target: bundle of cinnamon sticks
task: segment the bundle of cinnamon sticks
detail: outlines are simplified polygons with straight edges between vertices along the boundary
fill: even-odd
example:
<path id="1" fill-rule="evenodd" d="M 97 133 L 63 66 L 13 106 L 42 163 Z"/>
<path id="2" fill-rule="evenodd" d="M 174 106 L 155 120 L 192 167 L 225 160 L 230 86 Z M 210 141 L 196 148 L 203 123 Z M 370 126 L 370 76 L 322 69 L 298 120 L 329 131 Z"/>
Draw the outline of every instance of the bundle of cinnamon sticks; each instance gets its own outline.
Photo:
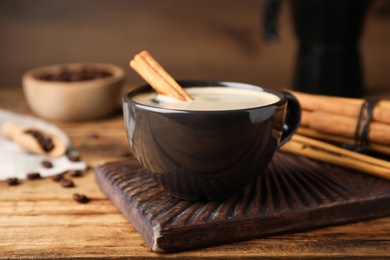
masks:
<path id="1" fill-rule="evenodd" d="M 390 180 L 390 162 L 385 159 L 381 159 L 361 153 L 362 151 L 367 152 L 371 151 L 386 156 L 390 155 L 390 101 L 378 100 L 367 107 L 367 100 L 316 95 L 290 91 L 296 96 L 300 103 L 302 108 L 301 124 L 297 132 L 290 141 L 280 148 L 283 151 L 293 153 L 313 159 L 351 169 L 385 179 Z M 362 142 L 361 138 L 367 139 Z"/>
<path id="2" fill-rule="evenodd" d="M 366 139 L 363 145 L 368 146 L 363 148 L 379 153 L 390 155 L 390 100 L 378 100 L 373 106 L 371 112 L 363 108 L 366 100 L 360 99 L 335 97 L 302 93 L 293 91 L 292 93 L 296 96 L 300 103 L 302 108 L 302 114 L 301 125 L 298 131 L 299 134 L 316 139 L 326 141 L 341 146 L 355 147 L 356 149 L 362 148 L 361 135 L 362 131 L 366 131 Z M 363 123 L 370 115 L 369 121 L 366 126 Z"/>

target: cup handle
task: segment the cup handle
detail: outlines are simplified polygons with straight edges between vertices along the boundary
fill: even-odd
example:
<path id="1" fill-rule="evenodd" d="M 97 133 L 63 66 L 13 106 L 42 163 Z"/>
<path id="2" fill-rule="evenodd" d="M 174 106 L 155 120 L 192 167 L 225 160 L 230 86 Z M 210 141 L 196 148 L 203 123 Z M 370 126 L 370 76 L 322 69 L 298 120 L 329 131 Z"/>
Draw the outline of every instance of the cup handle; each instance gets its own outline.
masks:
<path id="1" fill-rule="evenodd" d="M 279 147 L 280 147 L 285 144 L 288 140 L 290 140 L 297 130 L 300 124 L 301 116 L 301 107 L 299 102 L 295 96 L 290 93 L 286 91 L 283 91 L 287 99 L 287 105 L 286 118 L 280 143 L 279 142 Z"/>

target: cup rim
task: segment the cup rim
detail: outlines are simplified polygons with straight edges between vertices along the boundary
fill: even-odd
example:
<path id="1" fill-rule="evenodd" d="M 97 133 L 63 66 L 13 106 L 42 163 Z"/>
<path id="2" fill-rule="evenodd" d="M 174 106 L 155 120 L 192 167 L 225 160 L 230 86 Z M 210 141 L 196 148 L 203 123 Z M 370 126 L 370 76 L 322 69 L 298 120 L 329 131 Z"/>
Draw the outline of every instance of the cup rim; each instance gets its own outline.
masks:
<path id="1" fill-rule="evenodd" d="M 210 87 L 214 86 L 223 87 L 239 88 L 244 89 L 259 89 L 265 92 L 273 94 L 277 96 L 279 100 L 270 104 L 255 107 L 235 109 L 223 110 L 197 110 L 181 109 L 177 109 L 158 107 L 142 104 L 134 101 L 131 97 L 137 94 L 153 91 L 152 87 L 148 84 L 143 84 L 129 89 L 124 93 L 123 98 L 123 104 L 130 104 L 133 106 L 147 110 L 158 112 L 175 113 L 184 113 L 188 112 L 195 113 L 225 113 L 235 111 L 246 111 L 269 107 L 274 106 L 279 106 L 287 102 L 287 99 L 283 92 L 276 90 L 252 84 L 240 82 L 230 81 L 197 80 L 177 80 L 178 84 L 184 88 L 191 87 Z"/>

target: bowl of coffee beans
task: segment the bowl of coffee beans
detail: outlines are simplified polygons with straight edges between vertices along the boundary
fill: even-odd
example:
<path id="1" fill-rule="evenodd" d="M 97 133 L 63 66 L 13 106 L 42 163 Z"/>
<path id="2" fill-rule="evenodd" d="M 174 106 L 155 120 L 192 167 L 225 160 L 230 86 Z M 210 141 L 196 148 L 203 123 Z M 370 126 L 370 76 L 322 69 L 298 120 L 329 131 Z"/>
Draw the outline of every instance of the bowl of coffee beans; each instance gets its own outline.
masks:
<path id="1" fill-rule="evenodd" d="M 117 66 L 111 64 L 95 63 L 70 63 L 68 64 L 60 64 L 36 68 L 28 71 L 24 74 L 22 80 L 24 93 L 28 104 L 33 112 L 39 116 L 48 119 L 67 121 L 82 121 L 98 119 L 108 116 L 120 108 L 120 101 L 121 91 L 124 80 L 124 70 Z"/>

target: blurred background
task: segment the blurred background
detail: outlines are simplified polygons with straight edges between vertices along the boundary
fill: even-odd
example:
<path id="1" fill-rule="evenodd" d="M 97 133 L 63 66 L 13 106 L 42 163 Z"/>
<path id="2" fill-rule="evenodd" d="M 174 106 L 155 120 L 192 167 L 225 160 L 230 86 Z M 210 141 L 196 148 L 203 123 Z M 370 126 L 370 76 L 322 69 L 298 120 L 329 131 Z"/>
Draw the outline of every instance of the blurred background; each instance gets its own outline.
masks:
<path id="1" fill-rule="evenodd" d="M 299 44 L 294 29 L 291 4 L 287 1 L 280 1 L 280 6 L 277 16 L 278 39 L 272 43 L 264 41 L 264 15 L 268 1 L 264 0 L 115 0 L 0 0 L 0 87 L 21 87 L 21 75 L 27 70 L 34 67 L 60 63 L 89 61 L 96 62 L 112 63 L 122 67 L 127 71 L 126 83 L 131 86 L 145 82 L 127 66 L 131 58 L 140 50 L 147 50 L 177 79 L 204 79 L 238 81 L 279 89 L 283 88 L 294 89 L 294 76 Z M 363 95 L 390 95 L 390 0 L 373 0 L 367 9 L 362 26 L 362 30 L 358 45 L 362 67 Z"/>

